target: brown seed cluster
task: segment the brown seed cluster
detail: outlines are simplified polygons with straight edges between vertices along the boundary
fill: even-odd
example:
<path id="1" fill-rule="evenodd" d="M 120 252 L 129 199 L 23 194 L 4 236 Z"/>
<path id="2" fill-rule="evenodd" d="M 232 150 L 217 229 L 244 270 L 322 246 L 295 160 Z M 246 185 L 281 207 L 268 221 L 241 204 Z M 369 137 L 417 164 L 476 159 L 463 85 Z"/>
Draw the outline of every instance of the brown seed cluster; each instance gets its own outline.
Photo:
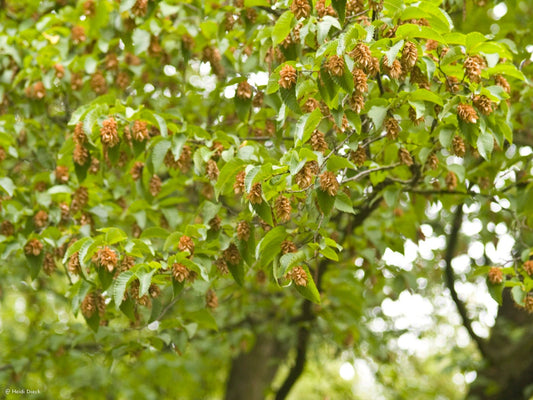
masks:
<path id="1" fill-rule="evenodd" d="M 146 121 L 136 120 L 133 125 L 132 134 L 133 132 L 133 138 L 137 141 L 141 142 L 146 140 L 149 138 L 149 134 Z"/>
<path id="2" fill-rule="evenodd" d="M 294 253 L 298 251 L 296 244 L 293 242 L 288 240 L 284 240 L 281 244 L 281 250 L 282 254 Z"/>
<path id="3" fill-rule="evenodd" d="M 43 264 L 43 271 L 49 276 L 55 271 L 56 267 L 54 257 L 52 253 L 46 253 L 44 257 Z"/>
<path id="4" fill-rule="evenodd" d="M 406 71 L 410 71 L 415 65 L 417 61 L 418 57 L 418 53 L 417 46 L 412 42 L 407 41 L 405 44 L 402 51 L 401 64 L 402 68 Z"/>
<path id="5" fill-rule="evenodd" d="M 225 260 L 223 259 L 225 258 L 218 258 L 215 262 L 215 267 L 216 265 L 217 269 L 221 275 L 225 275 L 229 273 L 229 269 Z"/>
<path id="6" fill-rule="evenodd" d="M 228 248 L 223 251 L 223 257 L 225 261 L 233 265 L 237 265 L 241 261 L 241 257 L 239 251 L 237 247 L 234 243 L 231 243 Z"/>
<path id="7" fill-rule="evenodd" d="M 79 252 L 75 252 L 69 259 L 68 264 L 68 270 L 71 274 L 78 275 L 80 274 L 81 270 L 81 266 L 79 260 Z"/>
<path id="8" fill-rule="evenodd" d="M 405 165 L 409 166 L 413 165 L 413 161 L 412 157 L 410 153 L 407 149 L 403 148 L 400 148 L 398 152 L 398 156 L 401 163 Z"/>
<path id="9" fill-rule="evenodd" d="M 9 221 L 5 220 L 1 223 L 0 228 L 0 233 L 3 235 L 8 237 L 13 235 L 15 230 L 14 227 L 14 225 Z"/>
<path id="10" fill-rule="evenodd" d="M 370 48 L 364 43 L 360 41 L 355 47 L 349 54 L 353 59 L 357 65 L 361 68 L 365 69 L 369 67 L 373 64 L 372 55 Z"/>
<path id="11" fill-rule="evenodd" d="M 67 183 L 69 179 L 69 171 L 67 166 L 57 166 L 55 170 L 55 177 L 57 182 L 62 183 Z"/>
<path id="12" fill-rule="evenodd" d="M 335 55 L 333 55 L 328 58 L 327 64 L 327 68 L 330 74 L 334 76 L 342 76 L 344 73 L 344 69 L 345 63 L 343 58 L 339 56 Z"/>
<path id="13" fill-rule="evenodd" d="M 133 180 L 137 180 L 142 176 L 142 172 L 144 167 L 144 163 L 140 161 L 136 161 L 133 165 L 130 170 L 130 174 Z"/>
<path id="14" fill-rule="evenodd" d="M 510 93 L 511 92 L 511 88 L 510 85 L 506 79 L 506 78 L 501 75 L 496 75 L 495 77 L 494 75 L 495 84 L 503 88 L 506 93 Z"/>
<path id="15" fill-rule="evenodd" d="M 47 224 L 48 220 L 48 214 L 45 210 L 40 210 L 34 215 L 33 220 L 36 227 L 41 228 L 45 226 Z"/>
<path id="16" fill-rule="evenodd" d="M 154 174 L 151 178 L 149 184 L 149 188 L 150 194 L 154 197 L 158 195 L 161 190 L 162 183 L 161 179 L 158 175 Z"/>
<path id="17" fill-rule="evenodd" d="M 531 276 L 532 274 L 533 276 L 533 260 L 529 260 L 525 262 L 523 266 L 527 274 Z"/>
<path id="18" fill-rule="evenodd" d="M 96 71 L 91 77 L 90 84 L 92 89 L 96 94 L 100 95 L 105 94 L 108 90 L 107 83 L 103 74 L 101 71 Z"/>
<path id="19" fill-rule="evenodd" d="M 194 242 L 191 237 L 184 235 L 180 237 L 178 245 L 178 250 L 183 252 L 187 251 L 192 255 L 194 252 L 195 247 Z"/>
<path id="20" fill-rule="evenodd" d="M 263 200 L 262 197 L 262 187 L 261 183 L 256 183 L 254 184 L 253 184 L 247 197 L 251 204 L 261 204 Z"/>
<path id="21" fill-rule="evenodd" d="M 479 57 L 475 56 L 468 56 L 463 65 L 463 67 L 465 72 L 465 76 L 472 82 L 480 82 L 481 78 L 482 68 L 482 64 Z"/>
<path id="22" fill-rule="evenodd" d="M 353 93 L 349 100 L 349 104 L 353 111 L 357 113 L 360 113 L 363 109 L 365 105 L 365 103 L 364 96 L 360 93 Z"/>
<path id="23" fill-rule="evenodd" d="M 92 293 L 87 294 L 83 300 L 80 308 L 83 315 L 87 318 L 91 318 L 97 312 L 101 319 L 105 314 L 105 300 L 102 295 L 95 292 L 90 292 Z"/>
<path id="24" fill-rule="evenodd" d="M 459 136 L 455 136 L 452 141 L 452 146 L 454 154 L 459 157 L 464 157 L 466 153 L 466 146 L 464 140 Z"/>
<path id="25" fill-rule="evenodd" d="M 473 99 L 473 103 L 480 111 L 483 115 L 490 115 L 493 111 L 493 105 L 492 101 L 486 96 L 484 95 L 475 95 Z"/>
<path id="26" fill-rule="evenodd" d="M 304 268 L 300 266 L 298 266 L 294 268 L 289 272 L 289 277 L 296 285 L 306 287 L 308 283 L 308 277 L 306 272 Z"/>
<path id="27" fill-rule="evenodd" d="M 142 17 L 146 15 L 148 4 L 148 0 L 136 0 L 136 1 L 131 10 L 131 11 L 135 16 Z"/>
<path id="28" fill-rule="evenodd" d="M 360 93 L 364 93 L 368 91 L 367 76 L 364 71 L 358 68 L 354 68 L 352 72 L 353 79 L 354 83 L 354 88 L 356 92 Z"/>
<path id="29" fill-rule="evenodd" d="M 215 309 L 218 307 L 219 301 L 218 303 L 218 298 L 214 290 L 213 289 L 209 289 L 206 294 L 206 306 L 211 309 Z"/>
<path id="30" fill-rule="evenodd" d="M 240 221 L 237 225 L 237 236 L 239 240 L 248 241 L 251 231 L 249 223 L 246 221 Z"/>
<path id="31" fill-rule="evenodd" d="M 82 166 L 86 164 L 89 158 L 89 153 L 87 149 L 81 144 L 76 144 L 73 153 L 73 161 L 78 165 Z"/>
<path id="32" fill-rule="evenodd" d="M 219 170 L 216 162 L 212 159 L 209 159 L 206 165 L 206 174 L 208 178 L 212 181 L 216 181 L 218 178 L 219 174 Z"/>
<path id="33" fill-rule="evenodd" d="M 71 28 L 71 38 L 73 43 L 78 44 L 82 42 L 85 42 L 87 38 L 84 28 L 78 25 Z"/>
<path id="34" fill-rule="evenodd" d="M 285 64 L 287 65 L 284 65 L 280 72 L 280 80 L 279 78 L 278 83 L 282 88 L 286 89 L 289 89 L 295 85 L 297 80 L 297 72 L 295 68 L 291 65 Z"/>
<path id="35" fill-rule="evenodd" d="M 244 183 L 246 174 L 247 173 L 243 170 L 236 175 L 234 184 L 233 185 L 234 192 L 236 195 L 245 193 L 245 187 Z"/>
<path id="36" fill-rule="evenodd" d="M 275 209 L 277 217 L 280 222 L 285 222 L 289 220 L 291 215 L 292 207 L 291 209 L 291 204 L 288 198 L 282 195 L 276 199 L 275 204 Z"/>
<path id="37" fill-rule="evenodd" d="M 390 140 L 396 140 L 398 137 L 400 131 L 400 127 L 398 121 L 393 117 L 388 117 L 385 122 L 385 128 L 387 136 Z"/>
<path id="38" fill-rule="evenodd" d="M 43 248 L 43 243 L 37 239 L 33 238 L 28 241 L 25 246 L 24 249 L 25 254 L 31 256 L 38 256 L 40 255 Z"/>
<path id="39" fill-rule="evenodd" d="M 403 70 L 401 64 L 398 60 L 395 59 L 392 63 L 393 64 L 389 66 L 389 62 L 387 56 L 384 56 L 383 61 L 383 67 L 385 72 L 389 75 L 391 79 L 396 79 L 394 80 L 400 79 L 403 73 Z"/>
<path id="40" fill-rule="evenodd" d="M 106 146 L 112 147 L 116 146 L 119 142 L 118 127 L 117 123 L 113 117 L 110 117 L 102 122 L 102 126 L 100 130 L 100 136 L 102 144 Z"/>
<path id="41" fill-rule="evenodd" d="M 253 92 L 252 87 L 247 81 L 243 81 L 238 84 L 236 92 L 236 96 L 239 98 L 244 100 L 251 99 L 252 97 Z"/>
<path id="42" fill-rule="evenodd" d="M 174 263 L 172 266 L 172 274 L 174 278 L 177 282 L 183 282 L 187 279 L 189 278 L 190 274 L 191 271 L 184 265 L 180 263 Z"/>
<path id="43" fill-rule="evenodd" d="M 308 161 L 302 168 L 294 177 L 296 184 L 303 189 L 307 188 L 312 184 L 315 177 L 319 171 L 319 166 L 317 161 Z"/>
<path id="44" fill-rule="evenodd" d="M 350 153 L 350 157 L 353 162 L 354 162 L 356 166 L 362 166 L 367 159 L 367 155 L 366 150 L 364 147 L 358 146 L 357 150 Z"/>
<path id="45" fill-rule="evenodd" d="M 104 267 L 110 272 L 114 270 L 117 265 L 118 261 L 117 253 L 113 250 L 107 246 L 105 246 L 97 251 L 97 262 L 99 266 Z"/>
<path id="46" fill-rule="evenodd" d="M 459 118 L 467 123 L 475 124 L 479 118 L 479 117 L 475 110 L 471 105 L 462 103 L 457 106 L 457 111 Z"/>
<path id="47" fill-rule="evenodd" d="M 334 173 L 330 171 L 326 171 L 320 175 L 320 184 L 321 190 L 326 192 L 331 196 L 335 196 L 337 193 L 340 186 Z"/>
<path id="48" fill-rule="evenodd" d="M 322 153 L 325 153 L 328 149 L 328 145 L 326 141 L 325 140 L 325 135 L 321 132 L 319 130 L 315 130 L 312 134 L 309 141 L 314 151 L 318 151 Z"/>
<path id="49" fill-rule="evenodd" d="M 448 189 L 448 190 L 452 191 L 456 189 L 458 181 L 457 177 L 455 173 L 451 171 L 449 171 L 445 178 L 445 182 Z"/>
<path id="50" fill-rule="evenodd" d="M 293 0 L 290 7 L 291 12 L 292 12 L 297 20 L 301 18 L 306 18 L 310 16 L 311 10 L 311 6 L 308 0 Z"/>
<path id="51" fill-rule="evenodd" d="M 491 267 L 488 273 L 488 277 L 490 282 L 493 284 L 501 284 L 503 281 L 503 273 L 501 268 L 497 267 Z"/>

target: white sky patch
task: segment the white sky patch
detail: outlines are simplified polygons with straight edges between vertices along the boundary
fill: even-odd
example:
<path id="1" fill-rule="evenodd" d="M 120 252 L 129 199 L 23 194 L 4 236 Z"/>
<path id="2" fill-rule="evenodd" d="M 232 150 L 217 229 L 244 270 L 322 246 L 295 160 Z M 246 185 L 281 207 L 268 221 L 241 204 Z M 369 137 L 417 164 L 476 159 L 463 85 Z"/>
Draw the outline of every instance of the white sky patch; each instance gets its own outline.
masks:
<path id="1" fill-rule="evenodd" d="M 256 87 L 261 86 L 266 86 L 268 83 L 269 76 L 267 72 L 263 71 L 262 71 L 255 73 L 251 73 L 248 79 L 248 81 L 251 85 Z"/>
<path id="2" fill-rule="evenodd" d="M 489 11 L 492 15 L 491 16 L 494 20 L 498 20 L 505 16 L 507 13 L 508 9 L 507 5 L 503 2 L 501 2 Z"/>
<path id="3" fill-rule="evenodd" d="M 342 379 L 348 381 L 354 379 L 355 375 L 355 371 L 354 367 L 351 363 L 347 362 L 345 362 L 340 366 L 339 370 L 339 374 Z"/>

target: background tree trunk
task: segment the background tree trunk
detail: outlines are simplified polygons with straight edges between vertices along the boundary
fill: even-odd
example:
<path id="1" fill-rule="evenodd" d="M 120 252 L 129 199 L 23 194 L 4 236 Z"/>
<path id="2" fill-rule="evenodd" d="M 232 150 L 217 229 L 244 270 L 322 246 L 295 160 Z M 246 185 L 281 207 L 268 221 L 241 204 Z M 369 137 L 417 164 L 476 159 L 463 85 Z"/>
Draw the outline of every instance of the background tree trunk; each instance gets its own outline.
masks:
<path id="1" fill-rule="evenodd" d="M 284 345 L 273 336 L 261 335 L 257 337 L 256 342 L 249 352 L 240 354 L 232 360 L 231 368 L 227 382 L 225 400 L 263 400 L 273 380 L 281 362 L 286 357 L 286 349 Z"/>
<path id="2" fill-rule="evenodd" d="M 533 316 L 523 309 L 516 306 L 511 297 L 510 290 L 504 290 L 502 304 L 499 308 L 496 322 L 487 345 L 488 356 L 485 360 L 485 364 L 477 373 L 477 378 L 470 388 L 468 399 L 491 400 L 527 400 L 530 396 L 523 392 L 529 385 L 533 385 Z"/>

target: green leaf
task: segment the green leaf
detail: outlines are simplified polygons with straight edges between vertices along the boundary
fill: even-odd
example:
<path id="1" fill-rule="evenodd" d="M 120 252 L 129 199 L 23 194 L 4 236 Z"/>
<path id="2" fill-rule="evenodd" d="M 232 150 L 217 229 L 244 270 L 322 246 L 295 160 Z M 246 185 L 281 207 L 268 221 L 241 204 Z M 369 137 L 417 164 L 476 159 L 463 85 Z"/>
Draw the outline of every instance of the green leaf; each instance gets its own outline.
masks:
<path id="1" fill-rule="evenodd" d="M 481 156 L 487 160 L 490 160 L 491 154 L 493 150 L 494 144 L 494 137 L 490 133 L 486 131 L 482 131 L 479 136 L 477 140 L 477 147 L 479 152 Z"/>
<path id="2" fill-rule="evenodd" d="M 235 281 L 238 285 L 242 287 L 244 284 L 244 276 L 245 276 L 243 259 L 241 258 L 240 262 L 239 263 L 235 265 L 236 264 L 227 263 L 228 268 Z"/>
<path id="3" fill-rule="evenodd" d="M 326 247 L 323 249 L 319 250 L 319 252 L 327 258 L 334 261 L 339 261 L 339 259 L 337 253 L 330 247 Z"/>
<path id="4" fill-rule="evenodd" d="M 124 295 L 128 284 L 132 279 L 134 277 L 134 273 L 129 270 L 123 272 L 115 279 L 112 292 L 113 294 L 113 299 L 117 310 L 118 310 L 123 301 Z"/>
<path id="5" fill-rule="evenodd" d="M 318 203 L 323 214 L 328 215 L 331 211 L 333 207 L 335 202 L 335 198 L 334 196 L 330 196 L 328 193 L 321 190 L 317 190 L 316 192 L 317 198 Z"/>
<path id="6" fill-rule="evenodd" d="M 404 40 L 400 40 L 394 45 L 385 53 L 387 57 L 388 62 L 388 66 L 391 67 L 398 54 L 399 50 L 400 51 L 404 44 Z"/>
<path id="7" fill-rule="evenodd" d="M 277 226 L 269 231 L 258 244 L 256 248 L 256 259 L 260 260 L 262 267 L 266 266 L 276 257 L 281 253 L 281 244 L 285 239 L 286 235 L 286 231 L 284 226 Z"/>
<path id="8" fill-rule="evenodd" d="M 334 206 L 339 211 L 348 213 L 355 214 L 355 212 L 353 208 L 353 203 L 351 199 L 349 198 L 347 194 L 342 191 L 339 191 L 335 199 Z"/>
<path id="9" fill-rule="evenodd" d="M 328 15 L 329 16 L 322 17 L 324 18 L 320 21 L 318 23 L 317 37 L 318 43 L 323 43 L 327 36 L 332 26 L 340 30 L 342 29 L 340 24 L 338 20 Z"/>
<path id="10" fill-rule="evenodd" d="M 157 172 L 163 163 L 166 155 L 168 151 L 172 144 L 170 140 L 161 140 L 154 145 L 152 149 L 151 155 L 151 159 L 153 167 L 153 172 Z"/>
<path id="11" fill-rule="evenodd" d="M 402 24 L 396 31 L 396 37 L 406 39 L 421 38 L 434 40 L 441 43 L 446 43 L 442 35 L 433 29 L 425 26 L 421 26 L 413 24 Z"/>
<path id="12" fill-rule="evenodd" d="M 147 294 L 150 286 L 151 285 L 152 277 L 157 270 L 155 269 L 149 270 L 151 271 L 146 271 L 145 269 L 141 269 L 137 271 L 135 275 L 136 275 L 139 281 L 139 295 L 137 296 L 141 297 Z"/>
<path id="13" fill-rule="evenodd" d="M 79 240 L 78 240 L 71 245 L 67 250 L 63 258 L 63 264 L 67 263 L 69 259 L 74 253 L 79 251 L 85 243 L 89 241 L 90 241 L 92 244 L 93 240 L 91 237 L 85 237 Z"/>
<path id="14" fill-rule="evenodd" d="M 291 269 L 295 266 L 301 263 L 308 258 L 307 252 L 303 250 L 298 251 L 293 253 L 287 253 L 280 257 L 279 263 L 280 267 L 278 270 L 274 271 L 274 275 L 275 279 L 279 279 L 283 277 L 287 272 L 287 271 Z"/>
<path id="15" fill-rule="evenodd" d="M 287 36 L 290 32 L 292 23 L 294 19 L 294 14 L 290 11 L 285 11 L 277 20 L 272 31 L 272 37 L 273 45 L 277 45 L 283 41 Z"/>
<path id="16" fill-rule="evenodd" d="M 320 304 L 320 295 L 314 281 L 312 276 L 309 271 L 308 267 L 306 265 L 302 265 L 302 267 L 306 272 L 308 279 L 307 286 L 294 285 L 297 291 L 305 298 L 316 304 Z"/>
<path id="17" fill-rule="evenodd" d="M 485 71 L 488 76 L 492 76 L 496 74 L 506 75 L 507 76 L 518 79 L 525 82 L 525 77 L 523 73 L 519 70 L 518 70 L 516 66 L 512 64 L 498 64 L 493 67 L 489 68 Z"/>
<path id="18" fill-rule="evenodd" d="M 132 41 L 134 45 L 134 54 L 138 55 L 146 51 L 150 45 L 151 37 L 150 33 L 142 29 L 138 28 L 133 31 L 132 37 Z"/>
<path id="19" fill-rule="evenodd" d="M 103 228 L 96 230 L 103 233 L 105 233 L 105 239 L 104 239 L 106 244 L 111 245 L 125 240 L 129 237 L 128 236 L 122 229 L 113 227 L 108 227 L 110 228 Z"/>
<path id="20" fill-rule="evenodd" d="M 327 164 L 327 169 L 330 171 L 338 171 L 336 170 L 347 168 L 354 169 L 356 168 L 354 164 L 345 157 L 340 156 L 336 155 L 333 155 L 328 159 Z"/>
<path id="21" fill-rule="evenodd" d="M 301 111 L 297 101 L 296 94 L 296 88 L 294 84 L 291 88 L 287 89 L 280 87 L 279 91 L 283 102 L 285 104 L 293 111 L 298 114 L 302 112 Z"/>
<path id="22" fill-rule="evenodd" d="M 41 252 L 38 256 L 30 255 L 25 254 L 30 271 L 31 280 L 32 279 L 36 279 L 41 269 L 44 257 L 44 252 Z"/>
<path id="23" fill-rule="evenodd" d="M 466 49 L 467 53 L 475 46 L 487 40 L 485 36 L 478 32 L 471 32 L 466 35 L 465 46 L 466 44 Z"/>
<path id="24" fill-rule="evenodd" d="M 136 2 L 136 0 L 121 0 L 119 9 L 120 13 L 122 13 L 126 11 L 128 11 L 133 7 Z"/>
<path id="25" fill-rule="evenodd" d="M 526 296 L 526 294 L 521 286 L 514 286 L 511 290 L 512 296 L 516 304 L 523 306 L 524 304 L 524 300 Z"/>
<path id="26" fill-rule="evenodd" d="M 141 236 L 140 234 L 140 239 L 151 238 L 159 238 L 166 239 L 169 237 L 170 233 L 168 230 L 158 226 L 152 226 L 154 227 L 149 227 L 142 231 Z"/>
<path id="27" fill-rule="evenodd" d="M 219 200 L 218 199 L 219 195 L 225 192 L 228 187 L 232 187 L 236 176 L 242 169 L 241 167 L 244 165 L 244 161 L 239 158 L 233 158 L 226 163 L 219 172 L 219 176 L 215 185 L 215 199 Z"/>
<path id="28" fill-rule="evenodd" d="M 331 0 L 331 4 L 334 9 L 337 13 L 338 16 L 341 23 L 342 24 L 344 24 L 345 16 L 346 0 Z"/>
<path id="29" fill-rule="evenodd" d="M 16 187 L 13 181 L 8 177 L 4 177 L 0 178 L 0 186 L 9 196 L 13 196 Z"/>
<path id="30" fill-rule="evenodd" d="M 376 130 L 380 129 L 387 114 L 388 108 L 388 104 L 387 106 L 381 105 L 375 105 L 370 108 L 368 112 L 368 116 L 371 118 L 373 123 Z"/>
<path id="31" fill-rule="evenodd" d="M 426 89 L 417 89 L 417 90 L 411 93 L 409 97 L 413 101 L 427 101 L 443 106 L 443 102 L 442 97 Z"/>
<path id="32" fill-rule="evenodd" d="M 311 135 L 321 121 L 323 117 L 321 112 L 319 108 L 316 108 L 312 113 L 303 115 L 298 121 L 296 125 L 296 130 L 295 134 L 297 141 L 296 140 L 297 145 L 305 143 L 310 139 Z"/>
<path id="33" fill-rule="evenodd" d="M 257 204 L 253 204 L 252 207 L 257 214 L 268 224 L 271 226 L 274 225 L 273 220 L 272 213 L 270 205 L 265 201 L 260 202 L 262 203 Z"/>
<path id="34" fill-rule="evenodd" d="M 209 311 L 205 309 L 199 309 L 201 310 L 185 313 L 183 316 L 184 319 L 193 321 L 197 323 L 201 327 L 212 330 L 218 331 L 218 327 L 217 323 L 215 319 Z"/>

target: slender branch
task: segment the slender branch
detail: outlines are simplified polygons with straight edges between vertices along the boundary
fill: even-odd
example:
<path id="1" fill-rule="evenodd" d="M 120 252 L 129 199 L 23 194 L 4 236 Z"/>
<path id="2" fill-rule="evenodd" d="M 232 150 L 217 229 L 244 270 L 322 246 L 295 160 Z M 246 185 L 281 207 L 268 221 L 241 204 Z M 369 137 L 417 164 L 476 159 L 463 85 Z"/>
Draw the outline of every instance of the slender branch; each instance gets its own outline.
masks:
<path id="1" fill-rule="evenodd" d="M 352 177 L 345 179 L 342 183 L 361 180 L 363 178 L 369 175 L 374 172 L 388 170 L 393 169 L 401 165 L 401 164 L 402 163 L 398 162 L 393 164 L 385 166 L 370 169 L 363 171 L 356 175 Z"/>
<path id="2" fill-rule="evenodd" d="M 479 350 L 483 357 L 487 358 L 488 354 L 485 341 L 473 332 L 472 323 L 467 314 L 466 306 L 459 298 L 455 286 L 455 279 L 453 269 L 451 263 L 455 253 L 459 237 L 459 231 L 462 225 L 463 217 L 463 205 L 461 202 L 456 209 L 450 233 L 448 237 L 444 261 L 445 261 L 445 279 L 446 285 L 450 291 L 453 300 L 463 321 L 463 325 L 466 329 L 471 337 L 476 343 Z"/>

